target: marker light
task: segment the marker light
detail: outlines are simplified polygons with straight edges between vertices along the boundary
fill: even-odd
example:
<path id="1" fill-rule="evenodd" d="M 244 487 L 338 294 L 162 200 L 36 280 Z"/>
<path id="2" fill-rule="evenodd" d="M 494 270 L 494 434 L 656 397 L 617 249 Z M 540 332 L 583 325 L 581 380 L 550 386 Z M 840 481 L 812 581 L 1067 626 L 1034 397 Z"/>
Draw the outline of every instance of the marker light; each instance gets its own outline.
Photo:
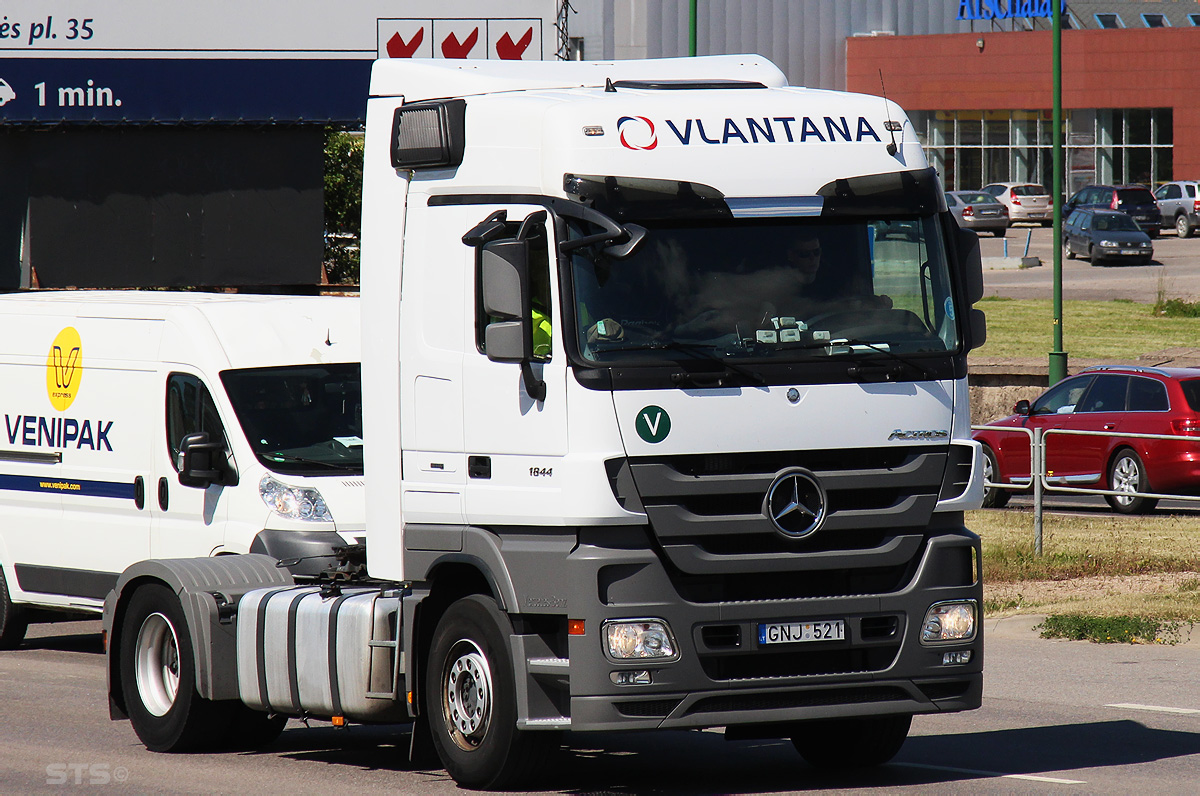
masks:
<path id="1" fill-rule="evenodd" d="M 259 490 L 264 503 L 275 513 L 284 518 L 305 521 L 331 522 L 333 519 L 320 493 L 317 489 L 289 486 L 284 484 L 266 474 L 260 481 Z"/>
<path id="2" fill-rule="evenodd" d="M 657 620 L 608 621 L 605 626 L 605 634 L 609 656 L 616 660 L 639 659 L 673 659 L 677 657 L 677 649 L 672 635 L 665 622 Z"/>
<path id="3" fill-rule="evenodd" d="M 975 627 L 976 611 L 974 601 L 953 601 L 934 604 L 928 611 L 923 624 L 921 641 L 925 643 L 972 640 L 975 635 Z"/>

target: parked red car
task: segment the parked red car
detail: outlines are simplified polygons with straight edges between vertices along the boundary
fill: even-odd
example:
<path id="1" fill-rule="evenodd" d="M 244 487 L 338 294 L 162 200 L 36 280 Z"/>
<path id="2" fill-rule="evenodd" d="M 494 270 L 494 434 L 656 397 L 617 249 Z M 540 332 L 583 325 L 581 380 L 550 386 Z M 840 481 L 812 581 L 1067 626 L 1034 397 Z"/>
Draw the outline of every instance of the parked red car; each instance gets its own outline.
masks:
<path id="1" fill-rule="evenodd" d="M 1116 436 L 1052 434 L 1046 437 L 1047 472 L 1049 483 L 1120 491 L 1194 495 L 1200 494 L 1200 368 L 1099 367 L 1087 369 L 1055 385 L 1033 402 L 1021 401 L 1014 407 L 1014 415 L 992 423 L 972 435 L 984 445 L 986 479 L 993 483 L 1031 485 L 1030 438 L 1026 433 L 1001 429 L 1063 429 L 1131 434 L 1160 434 L 1196 438 L 1177 441 Z M 1158 500 L 1134 496 L 1114 495 L 1105 498 L 1114 510 L 1128 515 L 1152 511 Z M 1003 507 L 1013 491 L 993 487 L 985 491 L 985 507 Z"/>

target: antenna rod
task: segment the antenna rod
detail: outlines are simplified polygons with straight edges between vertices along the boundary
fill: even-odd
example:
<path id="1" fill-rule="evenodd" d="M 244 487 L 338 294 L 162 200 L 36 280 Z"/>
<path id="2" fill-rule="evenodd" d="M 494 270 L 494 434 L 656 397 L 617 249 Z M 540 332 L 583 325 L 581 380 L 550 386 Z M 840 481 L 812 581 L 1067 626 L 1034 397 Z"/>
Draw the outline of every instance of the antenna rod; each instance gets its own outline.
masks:
<path id="1" fill-rule="evenodd" d="M 894 129 L 897 125 L 892 120 L 890 114 L 890 106 L 887 105 L 886 88 L 884 84 L 884 80 L 881 67 L 879 73 L 883 98 L 885 101 L 885 110 L 887 114 L 887 123 L 885 127 L 889 132 L 891 138 L 891 142 L 887 147 L 887 151 L 889 155 L 895 155 L 898 149 L 897 145 L 895 141 Z"/>

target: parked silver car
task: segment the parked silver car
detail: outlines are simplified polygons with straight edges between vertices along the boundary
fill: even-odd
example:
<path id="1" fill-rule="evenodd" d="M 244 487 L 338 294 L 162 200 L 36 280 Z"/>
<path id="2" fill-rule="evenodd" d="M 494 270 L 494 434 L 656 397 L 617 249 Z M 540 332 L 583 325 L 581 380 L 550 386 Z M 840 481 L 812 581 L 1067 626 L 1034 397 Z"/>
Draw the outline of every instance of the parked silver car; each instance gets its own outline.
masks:
<path id="1" fill-rule="evenodd" d="M 960 227 L 980 231 L 990 231 L 996 237 L 1004 237 L 1009 224 L 1009 216 L 1007 208 L 992 195 L 981 191 L 950 191 L 945 193 L 948 209 Z"/>
<path id="2" fill-rule="evenodd" d="M 1174 227 L 1179 238 L 1189 238 L 1200 225 L 1200 182 L 1184 180 L 1165 183 L 1153 193 L 1162 217 L 1161 225 L 1165 228 Z"/>
<path id="3" fill-rule="evenodd" d="M 996 197 L 1009 211 L 1010 222 L 1025 221 L 1036 221 L 1047 227 L 1053 223 L 1053 206 L 1052 199 L 1045 187 L 1039 184 L 1029 183 L 1006 182 L 987 185 L 981 190 Z"/>

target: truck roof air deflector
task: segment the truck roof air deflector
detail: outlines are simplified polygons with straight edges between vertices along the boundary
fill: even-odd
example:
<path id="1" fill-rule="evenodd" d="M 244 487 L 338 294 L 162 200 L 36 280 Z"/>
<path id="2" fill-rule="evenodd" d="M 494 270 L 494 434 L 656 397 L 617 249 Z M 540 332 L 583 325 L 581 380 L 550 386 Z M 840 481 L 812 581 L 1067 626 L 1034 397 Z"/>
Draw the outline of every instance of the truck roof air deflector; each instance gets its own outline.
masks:
<path id="1" fill-rule="evenodd" d="M 725 79 L 693 80 L 689 79 L 662 79 L 660 80 L 625 80 L 609 81 L 610 85 L 616 88 L 652 90 L 693 90 L 716 89 L 766 89 L 762 82 Z"/>
<path id="2" fill-rule="evenodd" d="M 456 167 L 461 164 L 465 146 L 465 101 L 460 99 L 406 105 L 396 109 L 392 127 L 391 156 L 393 167 L 407 169 Z"/>

